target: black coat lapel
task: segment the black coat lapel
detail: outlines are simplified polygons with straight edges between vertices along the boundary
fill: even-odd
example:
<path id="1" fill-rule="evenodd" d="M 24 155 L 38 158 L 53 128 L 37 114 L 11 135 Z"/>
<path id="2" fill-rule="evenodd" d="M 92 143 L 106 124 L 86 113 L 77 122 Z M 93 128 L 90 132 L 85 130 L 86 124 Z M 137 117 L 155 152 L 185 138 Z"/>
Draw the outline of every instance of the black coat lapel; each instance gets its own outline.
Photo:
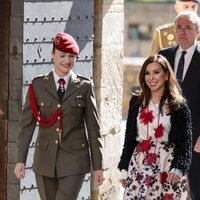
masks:
<path id="1" fill-rule="evenodd" d="M 175 63 L 175 58 L 176 52 L 178 48 L 178 46 L 174 46 L 170 49 L 169 54 L 169 59 L 168 59 L 170 63 L 173 70 L 174 72 L 174 68 L 175 66 L 174 67 Z"/>
<path id="2" fill-rule="evenodd" d="M 187 87 L 190 87 L 191 84 L 194 84 L 192 83 L 195 77 L 198 76 L 198 75 L 200 71 L 200 45 L 197 45 L 196 49 L 195 50 L 190 63 L 184 78 L 182 85 L 183 89 Z M 198 78 L 199 80 L 199 77 Z"/>

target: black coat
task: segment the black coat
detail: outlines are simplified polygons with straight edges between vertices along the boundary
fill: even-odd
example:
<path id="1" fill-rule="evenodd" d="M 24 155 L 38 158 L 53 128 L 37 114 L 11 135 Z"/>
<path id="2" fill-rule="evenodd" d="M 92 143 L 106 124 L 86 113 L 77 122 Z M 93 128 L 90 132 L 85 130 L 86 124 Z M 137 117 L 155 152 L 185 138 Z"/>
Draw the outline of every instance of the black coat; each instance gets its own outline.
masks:
<path id="1" fill-rule="evenodd" d="M 199 90 L 200 84 L 200 43 L 198 43 L 195 50 L 190 63 L 184 79 L 182 83 L 181 82 L 181 87 L 186 98 L 191 112 L 192 117 L 193 133 L 193 144 L 195 144 L 197 139 L 200 134 L 200 108 L 199 104 L 200 96 L 200 88 Z M 173 69 L 174 69 L 175 58 L 176 52 L 177 51 L 179 46 L 177 45 L 172 47 L 163 49 L 158 53 L 161 54 L 167 58 Z"/>
<path id="2" fill-rule="evenodd" d="M 186 98 L 191 112 L 192 118 L 193 131 L 192 132 L 193 142 L 193 146 L 194 146 L 197 140 L 197 139 L 200 135 L 200 108 L 199 104 L 200 96 L 200 88 L 199 90 L 200 84 L 200 43 L 198 43 L 195 50 L 190 63 L 184 79 L 182 83 L 181 82 L 181 87 Z M 195 199 L 200 200 L 199 184 L 200 176 L 200 154 L 193 151 L 192 165 L 191 165 L 189 173 L 190 192 L 192 196 L 192 199 L 197 200 Z M 166 57 L 170 63 L 173 69 L 174 67 L 175 57 L 177 49 L 178 49 L 178 45 L 169 48 L 163 49 L 158 53 Z"/>
<path id="3" fill-rule="evenodd" d="M 169 139 L 168 144 L 174 144 L 174 158 L 172 161 L 170 169 L 175 168 L 180 170 L 183 174 L 183 175 L 187 173 L 189 169 L 191 163 L 192 155 L 192 127 L 190 111 L 186 103 L 182 103 L 180 109 L 172 111 L 170 115 L 171 115 L 171 129 L 169 135 Z M 123 169 L 128 170 L 129 163 L 132 156 L 134 150 L 138 143 L 136 140 L 137 132 L 137 118 L 140 105 L 136 103 L 137 97 L 133 96 L 130 101 L 129 108 L 128 117 L 126 127 L 125 135 L 125 139 L 122 153 L 118 167 L 121 171 Z"/>

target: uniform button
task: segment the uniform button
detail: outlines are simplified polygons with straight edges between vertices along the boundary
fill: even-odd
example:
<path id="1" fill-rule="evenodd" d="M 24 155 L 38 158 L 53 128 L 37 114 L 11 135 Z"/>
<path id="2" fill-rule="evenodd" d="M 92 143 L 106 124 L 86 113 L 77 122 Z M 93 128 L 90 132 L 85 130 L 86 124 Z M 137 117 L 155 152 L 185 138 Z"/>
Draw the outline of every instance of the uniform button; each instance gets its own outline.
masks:
<path id="1" fill-rule="evenodd" d="M 60 120 L 60 116 L 59 117 L 58 115 L 57 120 Z"/>
<path id="2" fill-rule="evenodd" d="M 58 140 L 55 140 L 55 144 L 58 144 Z"/>
<path id="3" fill-rule="evenodd" d="M 60 108 L 62 106 L 59 104 L 57 104 L 57 107 Z"/>
<path id="4" fill-rule="evenodd" d="M 44 103 L 42 101 L 40 105 L 43 106 L 44 106 Z"/>
<path id="5" fill-rule="evenodd" d="M 82 147 L 85 147 L 85 144 L 82 144 Z"/>
<path id="6" fill-rule="evenodd" d="M 58 128 L 56 128 L 56 131 L 59 132 L 61 130 Z"/>
<path id="7" fill-rule="evenodd" d="M 79 106 L 81 106 L 80 102 L 78 105 Z"/>
<path id="8" fill-rule="evenodd" d="M 39 143 L 37 143 L 37 146 L 39 146 Z"/>

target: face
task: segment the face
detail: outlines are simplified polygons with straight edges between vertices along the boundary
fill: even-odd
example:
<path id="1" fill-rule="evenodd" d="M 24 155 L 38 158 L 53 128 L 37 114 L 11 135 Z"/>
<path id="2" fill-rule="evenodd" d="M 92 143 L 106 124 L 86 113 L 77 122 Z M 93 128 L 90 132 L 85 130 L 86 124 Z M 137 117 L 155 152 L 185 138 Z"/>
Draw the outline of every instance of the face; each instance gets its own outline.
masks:
<path id="1" fill-rule="evenodd" d="M 179 13 L 185 11 L 190 11 L 197 12 L 198 6 L 198 4 L 194 2 L 190 1 L 185 2 L 179 1 L 177 0 L 175 4 L 175 9 L 177 13 Z"/>
<path id="2" fill-rule="evenodd" d="M 161 65 L 155 62 L 148 64 L 145 73 L 145 81 L 150 90 L 152 95 L 155 94 L 157 94 L 162 95 L 164 90 L 165 85 L 165 81 L 168 80 L 168 73 L 165 73 Z"/>
<path id="3" fill-rule="evenodd" d="M 181 47 L 185 50 L 192 46 L 195 42 L 198 36 L 199 32 L 196 26 L 195 22 L 194 22 L 186 17 L 185 16 L 181 16 L 177 21 L 175 25 L 175 31 L 177 40 Z"/>
<path id="4" fill-rule="evenodd" d="M 54 60 L 55 64 L 54 62 L 55 67 L 55 71 L 58 76 L 63 77 L 69 73 L 69 72 L 73 67 L 75 62 L 76 56 L 76 55 L 69 53 L 63 52 L 56 49 L 54 50 L 56 51 L 52 52 L 52 56 Z"/>

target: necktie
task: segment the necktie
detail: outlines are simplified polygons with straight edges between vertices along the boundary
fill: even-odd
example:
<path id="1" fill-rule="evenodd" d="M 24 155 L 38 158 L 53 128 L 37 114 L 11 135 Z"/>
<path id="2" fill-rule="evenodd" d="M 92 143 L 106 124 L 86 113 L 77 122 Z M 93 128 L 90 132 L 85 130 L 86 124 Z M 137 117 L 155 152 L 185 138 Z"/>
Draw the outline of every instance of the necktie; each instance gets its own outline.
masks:
<path id="1" fill-rule="evenodd" d="M 58 80 L 59 86 L 57 93 L 60 101 L 61 101 L 65 92 L 65 86 L 64 88 L 65 82 L 66 81 L 62 78 L 61 78 Z"/>
<path id="2" fill-rule="evenodd" d="M 183 78 L 183 72 L 184 68 L 185 58 L 184 57 L 187 52 L 186 51 L 182 51 L 182 52 L 178 65 L 176 76 L 179 82 L 182 82 Z"/>

